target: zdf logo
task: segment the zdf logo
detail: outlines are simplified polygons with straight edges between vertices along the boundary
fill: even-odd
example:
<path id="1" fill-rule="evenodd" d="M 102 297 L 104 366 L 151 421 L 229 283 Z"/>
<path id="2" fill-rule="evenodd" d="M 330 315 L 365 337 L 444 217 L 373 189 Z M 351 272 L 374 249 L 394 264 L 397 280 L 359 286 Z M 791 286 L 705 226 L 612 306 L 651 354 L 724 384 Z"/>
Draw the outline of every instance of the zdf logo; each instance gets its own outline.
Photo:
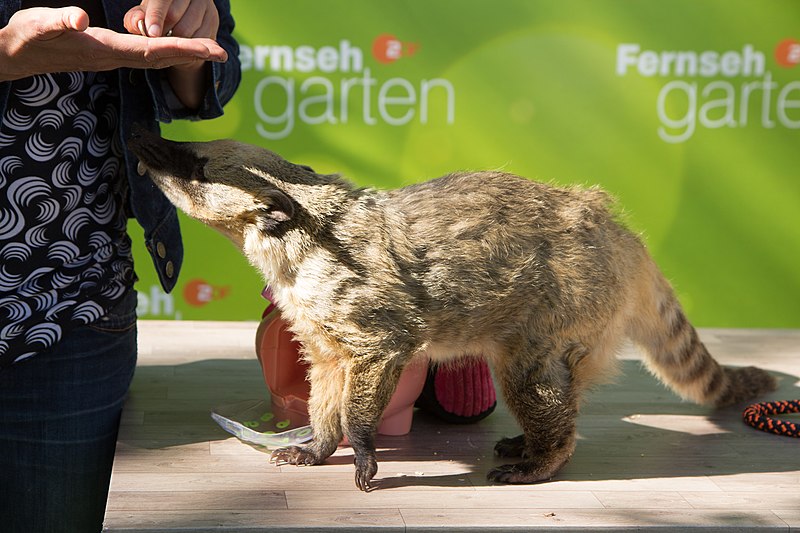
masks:
<path id="1" fill-rule="evenodd" d="M 416 43 L 408 42 L 403 42 L 393 35 L 389 34 L 382 34 L 374 39 L 372 46 L 372 52 L 375 59 L 379 62 L 385 64 L 392 63 L 403 57 L 409 57 L 415 54 L 420 46 Z"/>
<path id="2" fill-rule="evenodd" d="M 775 53 L 775 58 L 779 66 L 786 68 L 792 68 L 800 63 L 800 42 L 794 39 L 789 38 L 783 40 L 776 46 Z"/>
<path id="3" fill-rule="evenodd" d="M 226 298 L 230 292 L 230 286 L 214 286 L 202 279 L 196 278 L 187 282 L 184 288 L 183 294 L 185 302 L 194 307 L 201 307 L 211 302 Z"/>

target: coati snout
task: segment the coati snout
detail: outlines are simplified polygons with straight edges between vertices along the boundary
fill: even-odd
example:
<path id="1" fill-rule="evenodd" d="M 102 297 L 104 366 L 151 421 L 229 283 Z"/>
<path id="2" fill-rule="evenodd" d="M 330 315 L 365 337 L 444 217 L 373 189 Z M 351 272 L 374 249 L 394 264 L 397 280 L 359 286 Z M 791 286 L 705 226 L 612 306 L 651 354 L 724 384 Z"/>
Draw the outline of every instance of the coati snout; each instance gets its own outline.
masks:
<path id="1" fill-rule="evenodd" d="M 178 142 L 167 140 L 145 129 L 138 129 L 127 145 L 139 159 L 139 169 L 153 180 L 173 203 L 188 215 L 213 227 L 239 244 L 248 226 L 266 225 L 272 227 L 293 217 L 295 202 L 269 181 L 270 173 L 279 172 L 284 175 L 294 173 L 313 173 L 310 168 L 292 164 L 270 151 L 225 140 L 206 142 Z"/>

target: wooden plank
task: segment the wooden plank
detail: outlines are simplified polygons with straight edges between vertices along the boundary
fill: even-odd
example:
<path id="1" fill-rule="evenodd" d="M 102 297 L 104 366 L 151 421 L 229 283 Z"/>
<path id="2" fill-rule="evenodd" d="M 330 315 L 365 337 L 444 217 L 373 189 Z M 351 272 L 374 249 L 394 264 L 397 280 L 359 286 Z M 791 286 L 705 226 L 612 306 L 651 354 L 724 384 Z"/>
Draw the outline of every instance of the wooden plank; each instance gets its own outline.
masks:
<path id="1" fill-rule="evenodd" d="M 420 531 L 456 531 L 460 530 L 502 532 L 529 531 L 588 531 L 609 530 L 614 531 L 656 529 L 661 533 L 683 533 L 694 530 L 710 533 L 720 532 L 787 531 L 787 524 L 772 512 L 759 510 L 730 512 L 686 509 L 675 510 L 671 509 L 582 509 L 576 506 L 575 508 L 558 509 L 515 509 L 492 512 L 480 509 L 437 510 L 428 508 L 416 509 L 405 508 L 400 510 L 409 532 Z"/>
<path id="2" fill-rule="evenodd" d="M 156 475 L 169 475 L 173 473 L 204 473 L 210 475 L 220 473 L 244 473 L 280 471 L 278 467 L 261 458 L 230 456 L 213 456 L 207 453 L 199 456 L 180 453 L 170 456 L 158 453 L 153 453 L 149 455 L 140 455 L 120 457 L 115 458 L 114 471 L 118 473 L 150 473 Z"/>
<path id="3" fill-rule="evenodd" d="M 255 473 L 221 472 L 211 474 L 207 472 L 171 473 L 167 475 L 160 475 L 148 472 L 114 472 L 114 486 L 116 491 L 145 491 L 170 493 L 188 491 L 246 491 L 277 490 L 281 484 L 285 484 L 280 475 L 274 468 L 265 466 L 264 471 Z"/>
<path id="4" fill-rule="evenodd" d="M 283 533 L 310 533 L 327 532 L 358 533 L 366 532 L 395 533 L 404 533 L 406 529 L 399 510 L 364 510 L 358 509 L 336 510 L 305 510 L 300 513 L 292 510 L 224 511 L 198 509 L 191 511 L 159 511 L 155 512 L 111 511 L 106 514 L 106 531 L 113 533 L 163 533 L 173 531 L 180 531 L 188 533 L 211 533 L 215 532 L 236 533 L 252 533 L 256 531 L 279 531 Z"/>
<path id="5" fill-rule="evenodd" d="M 247 511 L 277 509 L 287 509 L 285 494 L 281 491 L 253 490 L 208 490 L 204 491 L 192 490 L 171 492 L 167 498 L 163 491 L 129 491 L 117 490 L 110 495 L 107 509 L 113 511 L 135 511 L 133 512 L 195 510 L 199 509 L 212 510 L 230 510 Z"/>
<path id="6" fill-rule="evenodd" d="M 418 488 L 413 491 L 385 490 L 376 490 L 367 493 L 355 490 L 346 494 L 333 490 L 286 490 L 287 503 L 290 509 L 334 509 L 348 506 L 363 509 L 389 508 L 472 509 L 478 508 L 487 510 L 508 509 L 561 509 L 568 508 L 599 509 L 603 507 L 599 500 L 590 492 L 577 490 L 564 493 L 549 491 L 482 491 L 453 488 L 445 492 Z"/>
<path id="7" fill-rule="evenodd" d="M 592 492 L 598 500 L 602 503 L 605 508 L 612 509 L 673 509 L 679 512 L 684 509 L 691 509 L 692 505 L 682 495 L 686 493 L 675 491 L 640 490 L 634 491 L 600 491 L 596 490 Z M 699 496 L 708 492 L 696 492 Z"/>
<path id="8" fill-rule="evenodd" d="M 534 491 L 553 492 L 574 491 L 578 490 L 596 492 L 624 492 L 628 493 L 641 492 L 655 493 L 666 491 L 718 492 L 722 490 L 707 476 L 646 477 L 626 479 L 603 479 L 587 480 L 583 476 L 579 476 L 573 480 L 570 475 L 559 475 L 554 481 L 533 485 L 518 485 L 490 484 L 471 478 L 476 489 L 485 492 L 497 492 L 501 493 Z"/>
<path id="9" fill-rule="evenodd" d="M 700 509 L 776 509 L 795 508 L 800 509 L 800 496 L 797 492 L 785 491 L 776 488 L 770 491 L 752 492 L 739 491 L 735 492 L 694 492 L 680 491 L 681 496 L 693 507 Z"/>
<path id="10" fill-rule="evenodd" d="M 783 473 L 779 472 L 757 473 L 748 472 L 715 477 L 713 482 L 723 490 L 730 493 L 741 492 L 755 492 L 759 491 L 770 492 L 783 491 L 789 493 L 800 494 L 800 464 L 800 447 L 795 456 L 796 462 L 789 467 L 794 469 Z M 798 499 L 798 507 L 800 507 L 800 499 Z"/>
<path id="11" fill-rule="evenodd" d="M 791 509 L 783 509 L 773 510 L 773 513 L 786 523 L 789 527 L 789 531 L 793 533 L 800 532 L 800 508 L 795 506 Z"/>

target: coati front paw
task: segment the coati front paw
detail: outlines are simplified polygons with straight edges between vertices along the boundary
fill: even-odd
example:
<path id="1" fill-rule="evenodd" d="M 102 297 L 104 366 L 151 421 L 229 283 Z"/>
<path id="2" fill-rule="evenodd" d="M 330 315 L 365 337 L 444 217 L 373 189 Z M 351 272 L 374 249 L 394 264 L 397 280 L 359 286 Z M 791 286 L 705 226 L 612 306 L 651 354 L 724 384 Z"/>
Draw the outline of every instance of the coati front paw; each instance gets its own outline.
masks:
<path id="1" fill-rule="evenodd" d="M 524 447 L 525 447 L 524 435 L 520 435 L 512 438 L 503 438 L 497 442 L 494 448 L 494 452 L 496 456 L 505 458 L 508 457 L 525 457 Z"/>
<path id="2" fill-rule="evenodd" d="M 270 462 L 280 465 L 285 464 L 292 464 L 300 466 L 313 465 L 319 464 L 323 462 L 324 458 L 319 457 L 314 451 L 307 447 L 302 448 L 297 445 L 278 449 L 273 452 L 270 457 Z"/>
<path id="3" fill-rule="evenodd" d="M 369 491 L 372 486 L 370 482 L 377 472 L 378 468 L 376 457 L 374 455 L 360 454 L 356 453 L 354 461 L 355 467 L 355 483 L 358 488 L 363 491 Z"/>

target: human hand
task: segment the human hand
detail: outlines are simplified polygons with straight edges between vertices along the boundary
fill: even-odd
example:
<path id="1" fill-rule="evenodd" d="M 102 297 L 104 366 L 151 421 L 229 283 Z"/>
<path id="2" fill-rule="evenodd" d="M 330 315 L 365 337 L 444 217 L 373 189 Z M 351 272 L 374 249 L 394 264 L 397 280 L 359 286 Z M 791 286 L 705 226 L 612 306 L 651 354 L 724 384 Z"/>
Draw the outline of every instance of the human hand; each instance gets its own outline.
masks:
<path id="1" fill-rule="evenodd" d="M 144 28 L 144 35 L 152 37 L 158 37 L 166 35 L 189 38 L 203 38 L 216 39 L 219 23 L 219 15 L 213 0 L 142 0 L 141 4 L 130 9 L 124 17 L 124 24 L 126 29 L 133 34 L 142 34 Z"/>
<path id="2" fill-rule="evenodd" d="M 122 67 L 139 68 L 163 68 L 201 63 L 205 61 L 226 61 L 227 53 L 211 38 L 186 39 L 175 37 L 160 39 L 152 39 L 138 35 L 119 34 L 111 30 L 89 26 L 89 18 L 85 11 L 76 7 L 57 8 L 33 8 L 17 11 L 4 28 L 0 28 L 0 81 L 14 80 L 37 74 L 74 71 L 104 71 Z"/>

